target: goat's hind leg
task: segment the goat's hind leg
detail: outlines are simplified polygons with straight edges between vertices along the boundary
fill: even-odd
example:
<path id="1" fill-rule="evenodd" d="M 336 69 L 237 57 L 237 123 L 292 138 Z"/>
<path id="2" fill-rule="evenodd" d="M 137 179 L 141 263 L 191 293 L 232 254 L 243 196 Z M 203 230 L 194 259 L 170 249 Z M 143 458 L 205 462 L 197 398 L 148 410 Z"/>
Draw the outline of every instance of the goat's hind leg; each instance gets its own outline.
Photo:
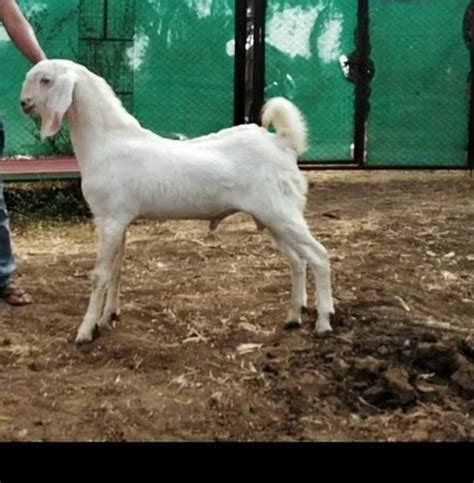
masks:
<path id="1" fill-rule="evenodd" d="M 334 312 L 330 275 L 330 266 L 329 257 L 327 251 L 322 244 L 314 239 L 301 212 L 294 210 L 288 210 L 287 207 L 279 212 L 267 217 L 264 221 L 267 227 L 277 239 L 288 245 L 297 255 L 307 261 L 315 276 L 317 295 L 317 303 L 318 317 L 315 328 L 317 334 L 321 334 L 332 331 L 330 321 L 330 317 Z"/>
<path id="2" fill-rule="evenodd" d="M 122 225 L 112 222 L 98 224 L 99 236 L 97 259 L 92 279 L 92 285 L 93 287 L 87 311 L 77 333 L 76 342 L 79 344 L 93 341 L 94 331 L 98 324 L 104 311 L 106 300 L 107 289 L 112 281 L 114 264 L 123 244 L 124 235 L 126 227 Z"/>
<path id="3" fill-rule="evenodd" d="M 287 318 L 287 329 L 299 328 L 302 324 L 301 314 L 306 310 L 307 306 L 306 275 L 307 266 L 305 260 L 299 257 L 297 253 L 284 242 L 275 238 L 275 242 L 278 248 L 287 259 L 290 266 L 292 283 L 291 294 L 291 306 Z"/>

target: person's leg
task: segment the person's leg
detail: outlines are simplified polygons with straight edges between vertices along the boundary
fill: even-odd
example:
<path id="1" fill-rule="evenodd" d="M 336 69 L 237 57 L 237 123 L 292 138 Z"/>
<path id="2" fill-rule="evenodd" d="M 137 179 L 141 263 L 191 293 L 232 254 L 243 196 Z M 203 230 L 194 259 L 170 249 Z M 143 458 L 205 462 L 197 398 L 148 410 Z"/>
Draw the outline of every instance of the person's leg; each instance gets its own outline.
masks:
<path id="1" fill-rule="evenodd" d="M 8 303 L 12 305 L 25 305 L 31 303 L 31 297 L 18 287 L 13 284 L 13 278 L 16 267 L 12 252 L 11 241 L 11 236 L 9 224 L 8 213 L 4 199 L 3 184 L 0 179 L 0 297 Z M 4 134 L 3 125 L 0 120 L 0 157 L 3 153 L 4 141 Z"/>
<path id="2" fill-rule="evenodd" d="M 0 289 L 8 285 L 12 280 L 15 269 L 15 263 L 12 252 L 7 208 L 6 207 L 3 192 L 3 185 L 0 181 Z"/>

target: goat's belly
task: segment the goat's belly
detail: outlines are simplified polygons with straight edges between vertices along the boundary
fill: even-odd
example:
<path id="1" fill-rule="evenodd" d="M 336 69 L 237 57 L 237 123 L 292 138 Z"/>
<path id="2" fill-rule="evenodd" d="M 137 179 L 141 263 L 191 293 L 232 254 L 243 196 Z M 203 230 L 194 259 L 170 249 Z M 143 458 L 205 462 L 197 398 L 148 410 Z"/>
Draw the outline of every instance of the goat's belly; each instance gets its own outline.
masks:
<path id="1" fill-rule="evenodd" d="M 208 205 L 201 206 L 197 205 L 186 205 L 184 206 L 179 204 L 171 205 L 164 205 L 158 206 L 142 207 L 138 218 L 166 220 L 210 220 L 222 217 L 227 215 L 227 213 L 235 212 L 238 210 L 234 210 L 227 206 L 213 204 L 212 206 Z"/>

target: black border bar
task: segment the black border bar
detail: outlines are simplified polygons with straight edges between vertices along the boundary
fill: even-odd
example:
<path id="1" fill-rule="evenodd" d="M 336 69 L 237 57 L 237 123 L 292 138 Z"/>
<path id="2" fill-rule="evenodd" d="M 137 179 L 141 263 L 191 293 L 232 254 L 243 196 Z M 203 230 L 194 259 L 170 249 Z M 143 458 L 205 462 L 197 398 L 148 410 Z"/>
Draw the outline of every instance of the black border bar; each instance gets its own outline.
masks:
<path id="1" fill-rule="evenodd" d="M 245 123 L 246 71 L 246 53 L 247 31 L 247 0 L 235 0 L 235 46 L 234 69 L 234 125 L 239 125 Z"/>
<path id="2" fill-rule="evenodd" d="M 354 160 L 360 167 L 364 167 L 365 163 L 366 139 L 366 125 L 369 108 L 370 83 L 369 72 L 369 0 L 358 0 L 358 18 L 356 48 L 357 55 L 356 70 L 355 105 L 354 153 Z"/>

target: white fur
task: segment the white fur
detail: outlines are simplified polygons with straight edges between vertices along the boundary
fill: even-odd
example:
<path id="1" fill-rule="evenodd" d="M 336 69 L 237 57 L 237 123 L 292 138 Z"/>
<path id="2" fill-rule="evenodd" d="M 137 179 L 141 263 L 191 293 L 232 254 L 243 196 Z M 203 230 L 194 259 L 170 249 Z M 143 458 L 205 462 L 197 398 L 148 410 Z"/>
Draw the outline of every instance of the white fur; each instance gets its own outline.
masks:
<path id="1" fill-rule="evenodd" d="M 264 107 L 262 115 L 262 125 L 266 128 L 273 124 L 277 132 L 277 134 L 288 139 L 289 145 L 300 155 L 304 153 L 307 149 L 307 128 L 301 112 L 291 102 L 286 99 L 281 97 L 271 99 Z"/>
<path id="2" fill-rule="evenodd" d="M 107 326 L 118 309 L 118 287 L 127 226 L 136 218 L 217 220 L 236 212 L 248 213 L 270 232 L 290 263 L 293 283 L 290 320 L 301 324 L 301 307 L 306 304 L 305 274 L 307 261 L 315 274 L 318 293 L 318 309 L 317 332 L 331 331 L 330 314 L 334 311 L 331 293 L 330 268 L 327 251 L 311 235 L 303 215 L 307 189 L 305 178 L 297 166 L 297 154 L 302 152 L 306 144 L 306 128 L 301 114 L 293 104 L 281 98 L 271 100 L 264 109 L 264 124 L 275 124 L 277 135 L 255 125 L 239 126 L 200 138 L 182 141 L 165 139 L 141 127 L 137 120 L 126 111 L 107 83 L 84 67 L 67 60 L 47 60 L 39 63 L 27 74 L 22 91 L 22 100 L 26 110 L 42 117 L 42 136 L 53 136 L 59 128 L 62 115 L 66 115 L 74 149 L 81 171 L 83 193 L 94 215 L 99 235 L 98 252 L 90 302 L 76 339 L 78 343 L 92 341 L 94 328 Z"/>

